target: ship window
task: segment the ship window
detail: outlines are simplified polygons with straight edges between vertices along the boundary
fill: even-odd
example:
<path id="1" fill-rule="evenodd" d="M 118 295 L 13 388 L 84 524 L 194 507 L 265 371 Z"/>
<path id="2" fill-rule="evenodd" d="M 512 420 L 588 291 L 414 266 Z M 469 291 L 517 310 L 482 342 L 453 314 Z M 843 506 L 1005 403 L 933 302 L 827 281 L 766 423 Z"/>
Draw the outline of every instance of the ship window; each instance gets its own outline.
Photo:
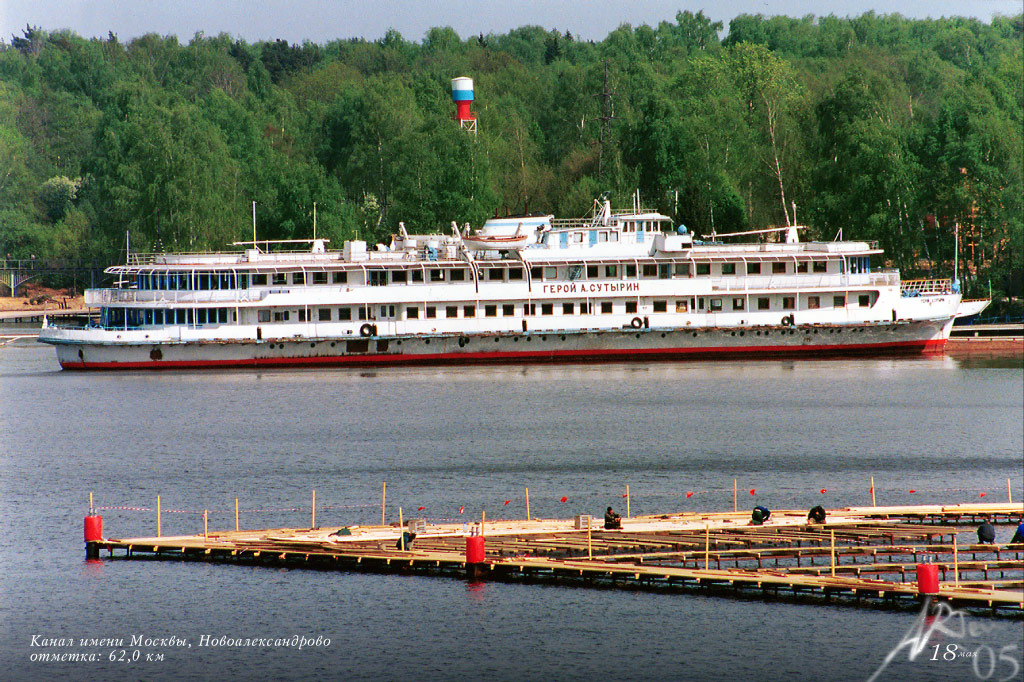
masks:
<path id="1" fill-rule="evenodd" d="M 530 275 L 531 279 L 536 280 L 540 280 L 542 277 L 542 267 L 530 267 Z"/>
<path id="2" fill-rule="evenodd" d="M 454 269 L 450 271 L 449 277 L 450 281 L 465 281 L 465 277 L 466 273 L 464 269 Z"/>
<path id="3" fill-rule="evenodd" d="M 301 285 L 305 283 L 305 273 L 301 272 L 295 272 L 292 277 L 293 285 Z"/>
<path id="4" fill-rule="evenodd" d="M 611 314 L 613 311 L 613 303 L 609 301 L 605 301 L 600 303 L 601 314 Z"/>
<path id="5" fill-rule="evenodd" d="M 289 311 L 278 311 L 274 313 L 274 321 L 277 322 L 289 321 Z"/>
<path id="6" fill-rule="evenodd" d="M 384 352 L 388 351 L 389 347 L 389 340 L 379 340 L 376 344 L 376 352 Z"/>
<path id="7" fill-rule="evenodd" d="M 532 316 L 536 315 L 536 304 L 532 303 L 527 303 L 523 305 L 523 314 L 526 316 Z"/>
<path id="8" fill-rule="evenodd" d="M 690 272 L 690 263 L 676 263 L 673 267 L 674 275 L 678 277 L 683 276 L 689 276 Z"/>
<path id="9" fill-rule="evenodd" d="M 748 262 L 746 270 L 748 275 L 754 275 L 761 274 L 761 262 Z"/>
<path id="10" fill-rule="evenodd" d="M 562 315 L 572 315 L 574 312 L 574 303 L 562 303 Z"/>
<path id="11" fill-rule="evenodd" d="M 605 273 L 605 277 L 609 278 L 613 278 L 617 277 L 617 265 L 608 265 L 604 267 Z"/>
<path id="12" fill-rule="evenodd" d="M 675 306 L 677 313 L 682 312 L 688 312 L 688 300 L 677 300 Z"/>
<path id="13" fill-rule="evenodd" d="M 357 308 L 358 312 L 358 318 L 360 321 L 367 320 L 369 316 L 368 315 L 368 310 L 366 306 L 360 306 Z"/>
<path id="14" fill-rule="evenodd" d="M 705 276 L 710 275 L 710 263 L 696 263 L 696 276 Z"/>
<path id="15" fill-rule="evenodd" d="M 518 267 L 508 268 L 508 281 L 521 281 L 523 278 L 523 269 Z"/>
<path id="16" fill-rule="evenodd" d="M 545 280 L 553 280 L 557 278 L 557 268 L 553 267 L 543 267 L 543 275 Z"/>
<path id="17" fill-rule="evenodd" d="M 870 307 L 870 296 L 866 294 L 863 294 L 858 296 L 858 303 L 860 307 Z"/>
<path id="18" fill-rule="evenodd" d="M 770 299 L 767 297 L 758 297 L 758 310 L 770 310 Z"/>
<path id="19" fill-rule="evenodd" d="M 786 262 L 772 262 L 772 274 L 786 274 Z"/>
<path id="20" fill-rule="evenodd" d="M 827 261 L 813 261 L 813 273 L 827 273 Z"/>
<path id="21" fill-rule="evenodd" d="M 492 268 L 487 270 L 487 279 L 491 281 L 504 281 L 504 268 Z"/>
<path id="22" fill-rule="evenodd" d="M 332 272 L 332 282 L 335 284 L 342 284 L 347 283 L 348 279 L 348 273 L 343 271 L 339 272 Z"/>
<path id="23" fill-rule="evenodd" d="M 286 274 L 282 273 L 274 273 L 272 276 L 272 285 L 283 285 L 287 284 L 287 278 Z"/>
<path id="24" fill-rule="evenodd" d="M 653 312 L 658 313 L 662 313 L 667 312 L 667 301 L 663 300 L 655 300 L 653 303 Z"/>
<path id="25" fill-rule="evenodd" d="M 711 298 L 710 301 L 710 310 L 713 312 L 722 311 L 722 299 L 718 298 Z"/>
<path id="26" fill-rule="evenodd" d="M 311 280 L 312 284 L 328 284 L 328 273 L 324 272 L 315 272 L 311 274 Z"/>
<path id="27" fill-rule="evenodd" d="M 807 309 L 820 309 L 820 296 L 809 296 L 807 300 Z"/>
<path id="28" fill-rule="evenodd" d="M 583 302 L 579 304 L 579 314 L 593 314 L 593 303 L 588 301 L 589 302 Z"/>
<path id="29" fill-rule="evenodd" d="M 419 312 L 418 307 L 414 306 L 407 306 L 406 309 L 406 313 L 407 319 L 419 319 Z"/>
<path id="30" fill-rule="evenodd" d="M 372 286 L 383 286 L 387 285 L 387 271 L 383 270 L 368 270 L 369 284 Z"/>
<path id="31" fill-rule="evenodd" d="M 791 310 L 795 309 L 795 297 L 785 296 L 787 297 L 783 297 L 783 310 Z"/>
<path id="32" fill-rule="evenodd" d="M 572 235 L 572 243 L 582 243 L 584 236 L 582 232 L 573 232 Z"/>
<path id="33" fill-rule="evenodd" d="M 440 269 L 430 269 L 430 282 L 440 282 L 445 280 L 445 271 Z"/>
<path id="34" fill-rule="evenodd" d="M 218 322 L 223 324 L 227 323 L 227 312 L 228 312 L 226 308 L 219 308 L 218 311 Z"/>
<path id="35" fill-rule="evenodd" d="M 671 272 L 671 264 L 658 264 L 658 277 L 661 279 L 669 279 Z"/>
<path id="36" fill-rule="evenodd" d="M 394 283 L 399 283 L 403 284 L 407 283 L 408 275 L 407 271 L 403 270 L 396 270 L 391 272 L 391 281 Z"/>
<path id="37" fill-rule="evenodd" d="M 733 310 L 743 310 L 745 306 L 745 299 L 742 297 L 733 297 L 732 302 Z"/>
<path id="38" fill-rule="evenodd" d="M 318 320 L 322 322 L 331 321 L 332 317 L 332 312 L 330 308 L 318 308 Z"/>
<path id="39" fill-rule="evenodd" d="M 351 309 L 347 307 L 341 307 L 338 311 L 338 319 L 342 321 L 349 321 L 352 317 L 351 313 Z"/>
<path id="40" fill-rule="evenodd" d="M 423 272 L 422 270 L 412 270 L 410 274 L 410 278 L 412 283 L 421 283 L 424 281 Z"/>
<path id="41" fill-rule="evenodd" d="M 433 319 L 437 317 L 437 311 L 435 306 L 427 306 L 425 311 L 427 319 Z"/>
<path id="42" fill-rule="evenodd" d="M 503 316 L 513 316 L 515 313 L 515 308 L 514 304 L 503 304 L 502 308 L 502 312 Z"/>
<path id="43" fill-rule="evenodd" d="M 598 279 L 598 266 L 594 265 L 588 265 L 586 269 L 587 277 L 589 279 Z"/>
<path id="44" fill-rule="evenodd" d="M 698 300 L 698 309 L 700 310 L 704 310 L 705 306 L 705 300 L 703 297 L 699 297 Z"/>
<path id="45" fill-rule="evenodd" d="M 476 311 L 476 307 L 473 305 L 466 305 L 463 309 L 464 317 L 469 318 L 475 317 Z"/>
<path id="46" fill-rule="evenodd" d="M 611 232 L 609 235 L 609 241 L 613 242 L 617 242 L 619 240 L 619 236 L 617 232 Z"/>
<path id="47" fill-rule="evenodd" d="M 637 266 L 634 264 L 625 264 L 625 278 L 635 278 L 637 275 Z"/>
<path id="48" fill-rule="evenodd" d="M 541 315 L 553 315 L 553 303 L 543 303 L 541 306 Z"/>
<path id="49" fill-rule="evenodd" d="M 736 263 L 722 263 L 721 267 L 723 276 L 736 274 Z"/>
<path id="50" fill-rule="evenodd" d="M 446 318 L 458 318 L 458 306 L 446 306 Z"/>
<path id="51" fill-rule="evenodd" d="M 608 240 L 608 232 L 602 231 L 598 233 L 598 241 L 601 242 L 607 242 Z"/>
<path id="52" fill-rule="evenodd" d="M 625 312 L 628 314 L 635 314 L 637 311 L 637 301 L 625 301 Z"/>
<path id="53" fill-rule="evenodd" d="M 351 353 L 364 353 L 368 352 L 369 342 L 367 339 L 359 339 L 357 340 L 350 340 L 346 341 L 346 352 Z"/>
<path id="54" fill-rule="evenodd" d="M 144 309 L 144 324 L 149 325 L 153 324 L 153 309 Z"/>
<path id="55" fill-rule="evenodd" d="M 846 296 L 833 296 L 833 307 L 846 307 Z"/>
<path id="56" fill-rule="evenodd" d="M 253 273 L 250 278 L 252 287 L 259 286 L 265 286 L 267 283 L 267 275 L 265 274 Z"/>
<path id="57" fill-rule="evenodd" d="M 653 264 L 644 264 L 642 268 L 643 277 L 656 277 L 658 272 L 657 265 Z"/>
<path id="58" fill-rule="evenodd" d="M 230 289 L 235 288 L 233 284 L 233 273 L 224 273 L 220 275 L 220 289 Z"/>
<path id="59" fill-rule="evenodd" d="M 249 288 L 249 274 L 238 274 L 238 289 L 245 289 Z M 175 289 L 179 288 L 178 287 L 178 279 L 179 278 L 175 277 Z"/>
<path id="60" fill-rule="evenodd" d="M 302 309 L 298 311 L 298 321 L 301 322 L 306 322 L 307 320 L 307 313 L 306 309 Z"/>
<path id="61" fill-rule="evenodd" d="M 808 273 L 808 263 L 805 261 L 801 261 L 796 263 L 796 273 Z"/>
<path id="62" fill-rule="evenodd" d="M 497 317 L 497 305 L 490 304 L 485 306 L 485 317 Z"/>

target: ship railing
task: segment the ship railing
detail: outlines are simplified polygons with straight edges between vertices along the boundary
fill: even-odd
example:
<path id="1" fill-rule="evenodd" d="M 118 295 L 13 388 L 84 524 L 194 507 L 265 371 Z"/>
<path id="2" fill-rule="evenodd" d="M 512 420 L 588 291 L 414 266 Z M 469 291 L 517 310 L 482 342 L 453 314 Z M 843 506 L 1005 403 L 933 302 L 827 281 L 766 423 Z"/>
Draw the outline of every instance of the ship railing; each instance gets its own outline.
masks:
<path id="1" fill-rule="evenodd" d="M 953 293 L 953 284 L 951 279 L 915 279 L 901 282 L 901 295 L 904 297 L 913 297 L 927 295 L 936 295 L 949 294 Z"/>
<path id="2" fill-rule="evenodd" d="M 184 304 L 257 302 L 264 299 L 270 292 L 266 290 L 147 290 L 125 289 L 93 289 L 86 292 L 86 304 L 90 306 L 99 306 L 115 304 Z"/>
<path id="3" fill-rule="evenodd" d="M 826 274 L 817 276 L 801 274 L 796 276 L 792 274 L 769 276 L 726 277 L 712 279 L 712 290 L 729 292 L 765 289 L 805 289 L 859 286 L 894 286 L 899 283 L 899 273 L 895 270 L 856 274 Z"/>

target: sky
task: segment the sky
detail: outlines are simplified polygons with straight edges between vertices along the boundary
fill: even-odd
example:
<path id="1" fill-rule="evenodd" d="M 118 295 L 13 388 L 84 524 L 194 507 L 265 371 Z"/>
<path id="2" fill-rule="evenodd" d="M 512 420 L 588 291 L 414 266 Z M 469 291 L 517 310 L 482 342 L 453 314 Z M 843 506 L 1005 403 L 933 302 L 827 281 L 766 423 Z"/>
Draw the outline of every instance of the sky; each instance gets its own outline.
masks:
<path id="1" fill-rule="evenodd" d="M 621 24 L 656 26 L 661 21 L 672 21 L 679 10 L 699 11 L 728 28 L 729 19 L 741 14 L 804 16 L 856 16 L 871 10 L 879 14 L 898 13 L 910 18 L 966 16 L 989 22 L 994 15 L 1013 15 L 1024 11 L 1024 0 L 718 0 L 711 3 L 677 0 L 219 0 L 0 0 L 0 39 L 10 43 L 12 35 L 20 35 L 27 24 L 49 31 L 69 29 L 84 37 L 105 37 L 112 31 L 122 42 L 146 34 L 174 35 L 186 43 L 199 31 L 211 36 L 223 33 L 252 42 L 281 38 L 295 44 L 306 40 L 322 44 L 331 40 L 360 37 L 375 41 L 393 28 L 408 40 L 419 42 L 430 27 L 450 26 L 463 38 L 480 34 L 500 34 L 523 25 L 535 25 L 598 41 Z"/>

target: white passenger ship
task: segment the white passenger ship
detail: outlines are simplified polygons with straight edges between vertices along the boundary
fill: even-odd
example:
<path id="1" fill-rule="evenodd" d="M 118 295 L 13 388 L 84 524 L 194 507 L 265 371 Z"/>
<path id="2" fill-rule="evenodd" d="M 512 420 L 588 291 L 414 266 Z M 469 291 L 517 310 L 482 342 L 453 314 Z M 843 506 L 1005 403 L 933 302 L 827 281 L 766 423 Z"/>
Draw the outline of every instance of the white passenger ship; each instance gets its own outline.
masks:
<path id="1" fill-rule="evenodd" d="M 408 235 L 403 225 L 390 246 L 368 249 L 363 241 L 347 241 L 341 251 L 328 250 L 324 239 L 304 240 L 305 250 L 294 251 L 297 242 L 244 242 L 237 253 L 132 254 L 125 265 L 108 268 L 122 286 L 86 291 L 86 304 L 99 310 L 98 321 L 80 328 L 44 325 L 38 340 L 56 346 L 59 362 L 66 369 L 177 368 L 315 365 L 374 365 L 482 362 L 632 360 L 724 356 L 823 355 L 940 351 L 956 316 L 978 312 L 987 302 L 964 303 L 951 280 L 901 281 L 898 271 L 872 268 L 871 258 L 882 254 L 875 244 L 862 241 L 800 242 L 797 227 L 780 228 L 782 241 L 724 243 L 725 233 L 701 242 L 658 213 L 640 208 L 638 199 L 630 211 L 612 211 L 606 198 L 587 219 L 557 220 L 549 216 L 494 218 L 475 233 L 452 224 L 452 235 Z"/>

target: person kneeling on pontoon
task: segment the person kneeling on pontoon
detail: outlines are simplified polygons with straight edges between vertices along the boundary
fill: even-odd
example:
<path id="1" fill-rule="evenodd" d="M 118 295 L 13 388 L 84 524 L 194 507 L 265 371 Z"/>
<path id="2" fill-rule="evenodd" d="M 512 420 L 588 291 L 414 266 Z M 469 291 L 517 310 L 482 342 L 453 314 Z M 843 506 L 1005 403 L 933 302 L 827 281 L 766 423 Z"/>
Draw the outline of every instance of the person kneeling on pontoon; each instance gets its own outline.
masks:
<path id="1" fill-rule="evenodd" d="M 621 529 L 621 519 L 620 515 L 614 512 L 611 506 L 609 506 L 605 514 L 604 529 Z"/>

